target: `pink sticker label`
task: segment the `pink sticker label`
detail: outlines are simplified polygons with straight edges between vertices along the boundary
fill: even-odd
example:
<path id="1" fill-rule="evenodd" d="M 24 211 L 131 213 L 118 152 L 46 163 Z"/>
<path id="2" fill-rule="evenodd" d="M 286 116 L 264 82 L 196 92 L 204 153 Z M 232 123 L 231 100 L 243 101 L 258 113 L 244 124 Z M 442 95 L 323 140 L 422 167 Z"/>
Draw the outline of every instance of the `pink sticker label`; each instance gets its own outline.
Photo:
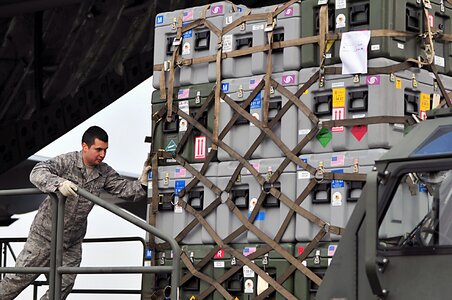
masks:
<path id="1" fill-rule="evenodd" d="M 194 159 L 205 159 L 206 157 L 206 137 L 204 136 L 198 136 L 200 137 L 195 137 L 195 150 Z"/>
<path id="2" fill-rule="evenodd" d="M 255 87 L 260 83 L 262 79 L 250 79 L 249 86 L 250 90 L 251 89 L 257 88 Z"/>
<path id="3" fill-rule="evenodd" d="M 189 91 L 191 90 L 187 89 L 180 89 L 178 92 L 178 99 L 185 99 L 189 97 Z"/>
<path id="4" fill-rule="evenodd" d="M 218 250 L 214 257 L 214 259 L 220 259 L 224 258 L 225 254 L 225 251 L 223 249 L 219 249 L 221 250 Z"/>
<path id="5" fill-rule="evenodd" d="M 367 85 L 380 85 L 381 81 L 381 77 L 378 75 L 371 75 L 373 76 L 368 76 L 366 77 L 366 81 Z"/>
<path id="6" fill-rule="evenodd" d="M 335 120 L 341 120 L 345 119 L 345 107 L 334 107 L 332 110 L 332 119 Z M 344 126 L 339 126 L 335 127 L 332 127 L 332 132 L 343 132 L 344 130 Z"/>
<path id="7" fill-rule="evenodd" d="M 294 10 L 292 6 L 291 6 L 287 8 L 286 8 L 284 12 L 284 16 L 293 16 L 294 12 Z"/>
<path id="8" fill-rule="evenodd" d="M 183 21 L 188 21 L 192 20 L 194 16 L 193 11 L 192 9 L 188 10 L 187 10 L 183 12 L 182 22 Z"/>
<path id="9" fill-rule="evenodd" d="M 175 175 L 173 175 L 177 178 L 186 177 L 186 169 L 182 167 L 176 167 L 175 171 Z"/>
<path id="10" fill-rule="evenodd" d="M 282 78 L 282 84 L 284 85 L 288 85 L 295 84 L 295 75 L 283 75 Z"/>
<path id="11" fill-rule="evenodd" d="M 223 12 L 223 5 L 213 5 L 211 8 L 211 14 L 214 15 L 222 14 Z"/>

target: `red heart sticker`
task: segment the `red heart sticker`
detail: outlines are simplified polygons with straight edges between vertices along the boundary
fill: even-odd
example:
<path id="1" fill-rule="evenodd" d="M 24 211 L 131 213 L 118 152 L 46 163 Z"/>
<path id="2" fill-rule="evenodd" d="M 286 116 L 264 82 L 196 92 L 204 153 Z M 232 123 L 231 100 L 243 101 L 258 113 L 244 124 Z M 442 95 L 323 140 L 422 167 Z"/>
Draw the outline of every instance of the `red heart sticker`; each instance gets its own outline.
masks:
<path id="1" fill-rule="evenodd" d="M 351 132 L 355 138 L 359 141 L 361 141 L 361 140 L 367 132 L 368 130 L 366 125 L 357 125 L 352 127 Z"/>

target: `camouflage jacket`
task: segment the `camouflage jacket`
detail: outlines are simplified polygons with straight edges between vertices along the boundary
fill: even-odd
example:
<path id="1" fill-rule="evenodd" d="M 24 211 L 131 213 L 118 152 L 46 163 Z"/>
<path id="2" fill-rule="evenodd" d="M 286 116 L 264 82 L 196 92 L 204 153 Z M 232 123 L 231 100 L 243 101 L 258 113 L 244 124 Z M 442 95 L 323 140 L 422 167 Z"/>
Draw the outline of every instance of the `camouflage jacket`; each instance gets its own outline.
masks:
<path id="1" fill-rule="evenodd" d="M 105 163 L 102 163 L 95 167 L 89 176 L 88 175 L 82 160 L 82 151 L 60 155 L 52 159 L 38 163 L 33 169 L 30 174 L 30 181 L 42 191 L 46 193 L 58 191 L 58 187 L 64 180 L 70 180 L 78 186 L 99 197 L 102 190 L 122 198 L 135 201 L 143 198 L 146 194 L 139 180 L 131 181 L 121 177 L 115 170 Z M 64 229 L 64 244 L 66 248 L 82 241 L 85 235 L 87 227 L 87 216 L 95 204 L 78 195 L 74 197 L 67 197 L 65 204 Z M 51 201 L 49 196 L 44 201 L 39 208 L 31 227 L 30 234 L 37 234 L 50 241 L 51 235 Z"/>

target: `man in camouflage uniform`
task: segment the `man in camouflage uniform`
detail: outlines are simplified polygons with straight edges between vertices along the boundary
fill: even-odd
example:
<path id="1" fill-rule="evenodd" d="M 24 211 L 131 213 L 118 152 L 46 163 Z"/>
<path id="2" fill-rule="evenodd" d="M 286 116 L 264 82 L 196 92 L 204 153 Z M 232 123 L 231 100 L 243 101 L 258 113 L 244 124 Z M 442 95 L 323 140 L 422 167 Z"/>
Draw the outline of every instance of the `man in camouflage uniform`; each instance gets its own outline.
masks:
<path id="1" fill-rule="evenodd" d="M 87 227 L 87 217 L 94 204 L 76 193 L 78 186 L 97 196 L 104 190 L 118 197 L 134 201 L 141 199 L 146 195 L 147 174 L 150 168 L 148 159 L 145 163 L 142 175 L 138 180 L 130 181 L 122 177 L 113 169 L 103 161 L 108 147 L 108 135 L 101 127 L 93 126 L 86 131 L 82 138 L 82 150 L 61 155 L 47 161 L 38 163 L 31 172 L 30 181 L 45 193 L 60 192 L 66 199 L 64 221 L 63 266 L 76 267 L 80 265 L 82 253 L 82 243 Z M 50 256 L 51 224 L 51 200 L 48 196 L 41 205 L 31 227 L 27 241 L 16 262 L 16 267 L 49 266 Z M 34 274 L 8 274 L 0 283 L 0 300 L 6 300 L 13 299 L 40 275 Z M 73 287 L 76 274 L 63 274 L 62 279 L 62 299 L 66 299 Z M 49 300 L 49 290 L 40 300 Z"/>

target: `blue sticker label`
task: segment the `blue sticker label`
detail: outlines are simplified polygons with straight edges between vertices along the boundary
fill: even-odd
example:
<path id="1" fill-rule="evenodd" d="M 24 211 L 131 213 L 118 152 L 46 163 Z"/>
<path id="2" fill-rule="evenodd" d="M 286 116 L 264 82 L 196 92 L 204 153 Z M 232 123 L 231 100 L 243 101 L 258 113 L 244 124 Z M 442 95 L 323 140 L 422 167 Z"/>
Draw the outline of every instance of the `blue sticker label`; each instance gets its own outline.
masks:
<path id="1" fill-rule="evenodd" d="M 266 212 L 258 212 L 258 214 L 256 216 L 255 221 L 264 221 L 266 217 Z M 251 214 L 251 212 L 249 212 L 248 215 L 248 220 Z"/>
<path id="2" fill-rule="evenodd" d="M 189 30 L 185 32 L 184 32 L 182 36 L 184 38 L 182 39 L 192 38 L 193 34 L 193 30 Z M 181 25 L 186 26 L 188 24 L 190 24 L 190 22 L 186 22 Z"/>
<path id="3" fill-rule="evenodd" d="M 300 160 L 304 161 L 303 162 L 307 164 L 308 163 L 308 159 L 306 158 L 301 158 L 300 156 Z M 302 166 L 297 165 L 297 170 L 304 170 L 304 168 L 300 167 Z"/>
<path id="4" fill-rule="evenodd" d="M 164 21 L 164 16 L 162 15 L 158 15 L 160 16 L 157 16 L 156 20 L 156 24 L 162 24 Z"/>
<path id="5" fill-rule="evenodd" d="M 191 30 L 184 32 L 183 35 L 183 39 L 192 38 L 192 30 Z"/>
<path id="6" fill-rule="evenodd" d="M 175 183 L 175 194 L 177 194 L 185 188 L 185 180 L 176 180 Z"/>
<path id="7" fill-rule="evenodd" d="M 148 180 L 152 180 L 152 171 L 149 171 L 148 176 Z"/>
<path id="8" fill-rule="evenodd" d="M 145 252 L 145 259 L 152 259 L 153 257 L 153 251 L 150 249 L 146 249 Z"/>
<path id="9" fill-rule="evenodd" d="M 332 180 L 331 184 L 331 188 L 344 188 L 345 185 L 343 180 Z M 337 173 L 344 173 L 344 171 L 343 169 L 339 169 L 337 170 L 333 170 L 330 172 Z"/>
<path id="10" fill-rule="evenodd" d="M 255 98 L 253 100 L 250 105 L 250 109 L 258 109 L 262 107 L 262 97 L 260 92 L 259 94 L 257 94 Z"/>
<path id="11" fill-rule="evenodd" d="M 221 88 L 223 92 L 229 92 L 229 83 L 222 83 Z"/>
<path id="12" fill-rule="evenodd" d="M 423 183 L 419 183 L 419 192 L 422 192 L 426 193 L 428 191 L 427 186 Z"/>

